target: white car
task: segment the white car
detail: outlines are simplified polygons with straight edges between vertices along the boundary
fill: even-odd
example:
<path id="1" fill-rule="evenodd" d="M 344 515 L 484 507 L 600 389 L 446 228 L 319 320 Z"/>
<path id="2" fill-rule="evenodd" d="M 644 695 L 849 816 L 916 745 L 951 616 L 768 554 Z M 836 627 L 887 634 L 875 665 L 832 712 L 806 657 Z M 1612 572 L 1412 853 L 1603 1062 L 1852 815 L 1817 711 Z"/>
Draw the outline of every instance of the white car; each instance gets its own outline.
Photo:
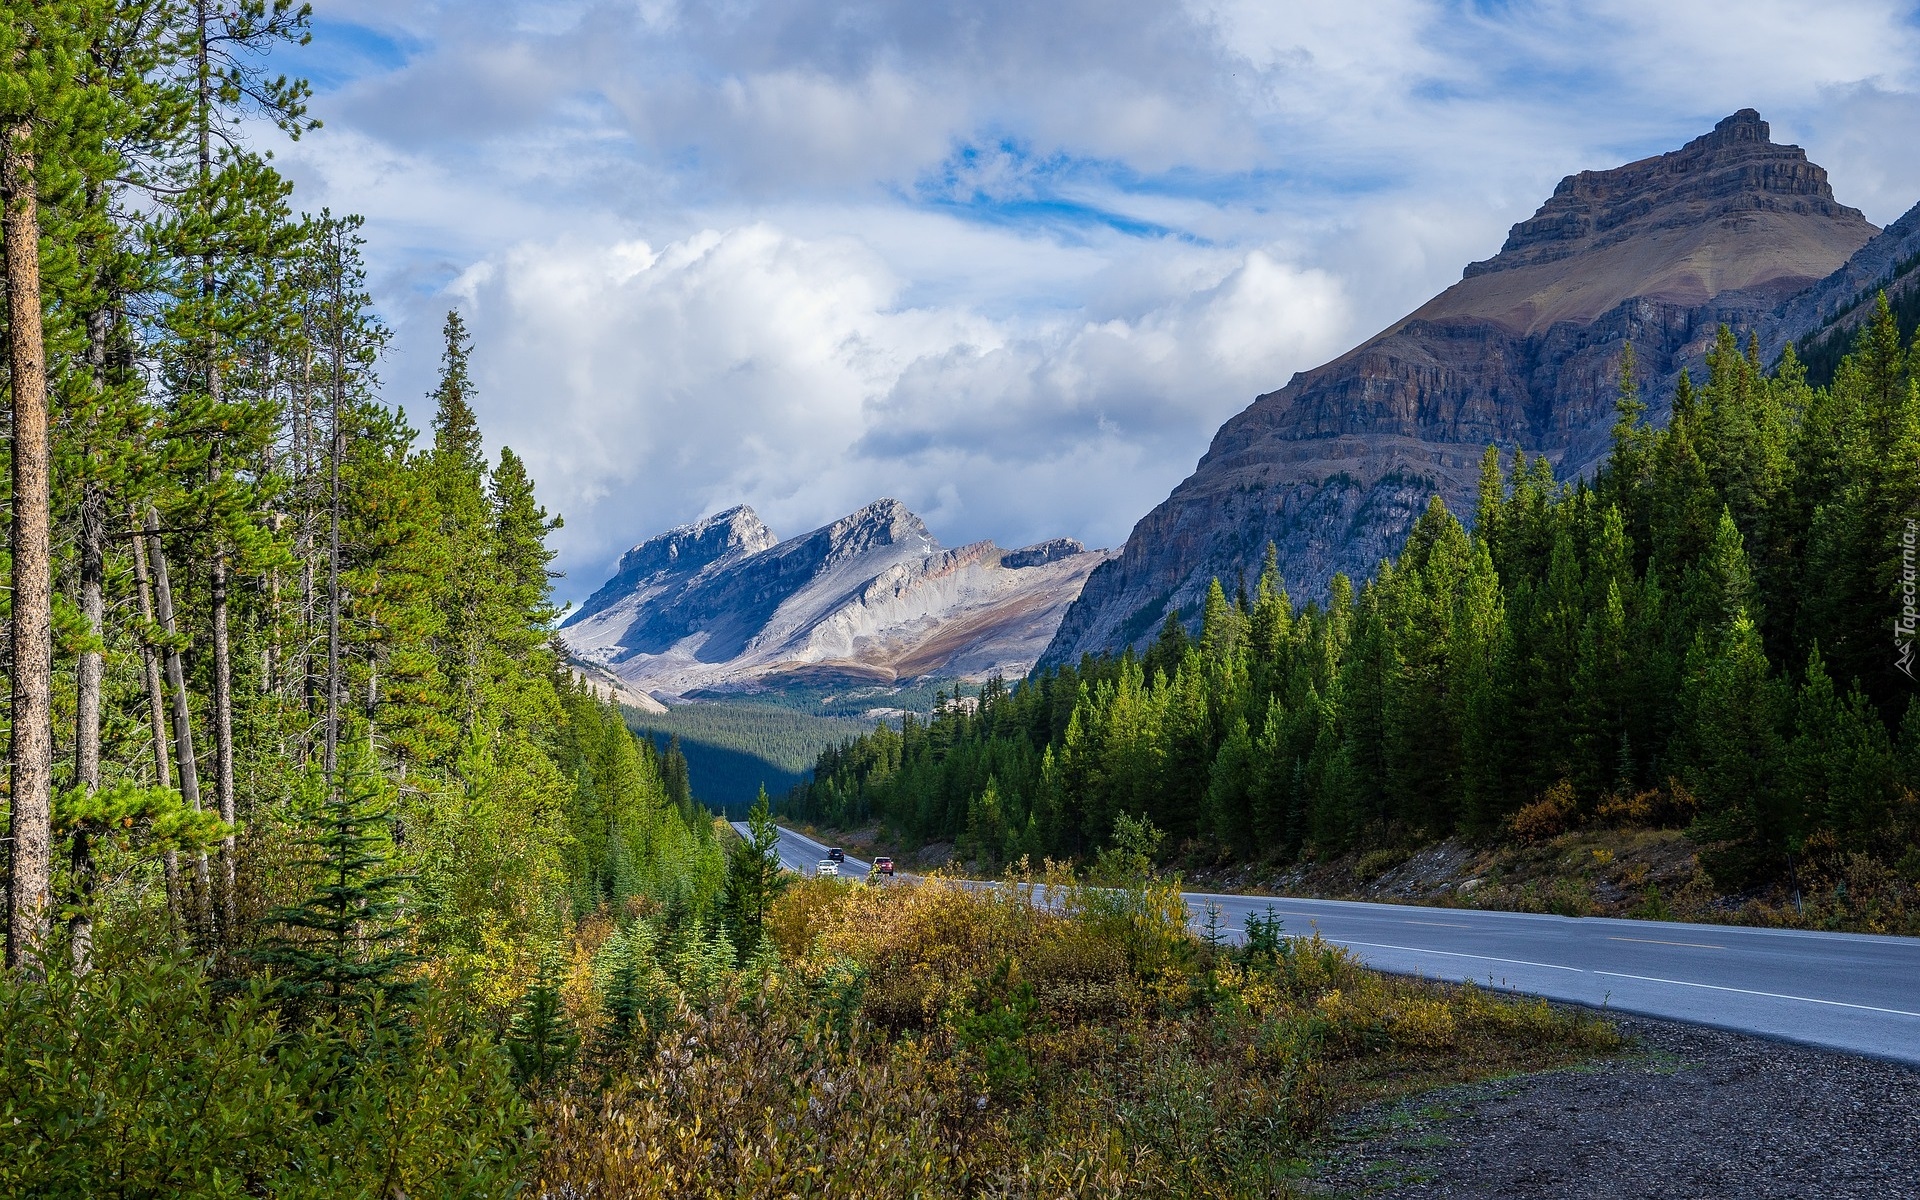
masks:
<path id="1" fill-rule="evenodd" d="M 839 876 L 839 864 L 829 859 L 824 859 L 819 862 L 816 872 L 816 876 Z"/>

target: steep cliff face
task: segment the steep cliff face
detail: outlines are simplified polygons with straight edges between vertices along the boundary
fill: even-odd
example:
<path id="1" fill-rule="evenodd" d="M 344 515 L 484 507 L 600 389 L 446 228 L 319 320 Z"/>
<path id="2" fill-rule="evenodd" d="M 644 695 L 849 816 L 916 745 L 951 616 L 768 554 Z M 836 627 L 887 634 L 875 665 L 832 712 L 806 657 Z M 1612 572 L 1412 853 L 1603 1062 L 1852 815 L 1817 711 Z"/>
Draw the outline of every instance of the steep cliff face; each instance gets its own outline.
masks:
<path id="1" fill-rule="evenodd" d="M 1920 205 L 1915 206 L 1866 244 L 1841 267 L 1819 283 L 1796 294 L 1759 324 L 1764 360 L 1771 362 L 1792 342 L 1817 382 L 1825 382 L 1838 358 L 1848 349 L 1863 320 L 1872 313 L 1878 294 L 1886 292 L 1905 332 L 1910 332 L 1920 320 Z"/>
<path id="2" fill-rule="evenodd" d="M 780 543 L 749 509 L 739 508 L 653 538 L 624 556 L 616 574 L 563 627 L 562 637 L 582 663 L 638 692 L 677 696 L 704 689 L 776 687 L 789 683 L 846 680 L 880 684 L 931 676 L 1024 675 L 1044 650 L 1088 574 L 1109 555 L 1064 538 L 1009 552 L 983 541 L 954 549 L 941 548 L 920 519 L 895 500 L 883 500 L 810 533 Z"/>
<path id="3" fill-rule="evenodd" d="M 1194 473 L 1136 526 L 1119 558 L 1095 571 L 1043 658 L 1054 663 L 1150 638 L 1170 609 L 1194 614 L 1212 577 L 1233 581 L 1257 567 L 1268 541 L 1277 545 L 1285 577 L 1295 597 L 1323 595 L 1334 573 L 1364 576 L 1395 550 L 1429 497 L 1439 494 L 1464 518 L 1470 517 L 1479 460 L 1488 444 L 1548 457 L 1562 476 L 1591 470 L 1605 455 L 1621 350 L 1633 341 L 1643 388 L 1657 412 L 1668 400 L 1679 367 L 1700 357 L 1720 323 L 1754 329 L 1792 296 L 1838 269 L 1877 232 L 1858 211 L 1836 203 L 1824 172 L 1799 147 L 1775 145 L 1758 113 L 1744 109 L 1676 152 L 1565 179 L 1533 217 L 1515 226 L 1498 256 L 1469 266 L 1460 282 L 1357 348 L 1261 397 L 1222 427 Z"/>

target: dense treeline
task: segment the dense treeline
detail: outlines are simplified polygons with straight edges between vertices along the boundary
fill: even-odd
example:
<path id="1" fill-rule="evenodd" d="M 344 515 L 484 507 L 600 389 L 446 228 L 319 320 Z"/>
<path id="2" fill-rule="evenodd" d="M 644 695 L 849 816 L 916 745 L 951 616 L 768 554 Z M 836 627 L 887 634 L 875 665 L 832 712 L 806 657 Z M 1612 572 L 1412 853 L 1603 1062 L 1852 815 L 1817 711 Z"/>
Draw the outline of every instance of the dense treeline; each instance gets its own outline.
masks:
<path id="1" fill-rule="evenodd" d="M 1415 525 L 1402 554 L 1357 591 L 1337 578 L 1326 603 L 1292 604 L 1270 554 L 1253 596 L 1209 592 L 1196 641 L 1174 616 L 1145 655 L 1085 660 L 1007 688 L 990 683 L 974 711 L 955 705 L 900 730 L 881 729 L 827 752 L 787 804 L 799 816 L 842 824 L 879 819 L 911 840 L 951 839 L 988 865 L 1022 856 L 1082 856 L 1104 843 L 1119 814 L 1143 814 L 1177 841 L 1281 861 L 1460 835 L 1483 839 L 1595 819 L 1688 825 L 1720 884 L 1735 889 L 1787 874 L 1805 856 L 1857 852 L 1920 877 L 1920 710 L 1909 671 L 1913 522 L 1920 517 L 1920 350 L 1904 346 L 1884 298 L 1829 387 L 1811 388 L 1791 351 L 1771 374 L 1723 328 L 1700 387 L 1683 375 L 1667 427 L 1650 429 L 1626 358 L 1611 457 L 1592 482 L 1557 483 L 1547 462 L 1488 449 L 1471 533 L 1436 499 Z"/>
<path id="2" fill-rule="evenodd" d="M 631 735 L 618 712 L 572 681 L 551 639 L 549 517 L 511 449 L 487 459 L 472 408 L 465 326 L 450 313 L 428 442 L 381 398 L 375 368 L 387 339 L 366 295 L 357 218 L 295 213 L 290 186 L 243 134 L 264 121 L 296 138 L 311 128 L 305 84 L 266 71 L 268 51 L 308 38 L 308 7 L 285 0 L 26 0 L 0 7 L 0 186 L 5 198 L 8 586 L 0 596 L 7 617 L 6 972 L 0 981 L 0 1190 L 10 1194 L 478 1194 L 508 1190 L 523 1161 L 526 1121 L 495 1039 L 580 923 L 645 907 L 701 913 L 717 905 L 726 865 L 709 816 L 691 801 L 683 760 Z"/>
<path id="3" fill-rule="evenodd" d="M 707 701 L 677 706 L 667 713 L 629 712 L 629 726 L 661 748 L 678 747 L 700 782 L 700 799 L 716 810 L 742 817 L 761 788 L 781 794 L 802 780 L 819 752 L 867 729 L 866 722 L 762 702 Z"/>

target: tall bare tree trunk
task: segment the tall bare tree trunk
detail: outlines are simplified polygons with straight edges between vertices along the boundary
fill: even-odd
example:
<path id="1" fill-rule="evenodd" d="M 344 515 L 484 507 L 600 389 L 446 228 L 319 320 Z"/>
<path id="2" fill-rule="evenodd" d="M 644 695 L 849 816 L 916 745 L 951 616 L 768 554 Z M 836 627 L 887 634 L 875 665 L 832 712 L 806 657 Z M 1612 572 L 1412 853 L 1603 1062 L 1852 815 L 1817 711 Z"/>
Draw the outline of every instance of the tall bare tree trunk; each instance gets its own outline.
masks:
<path id="1" fill-rule="evenodd" d="M 20 967 L 43 947 L 50 925 L 52 746 L 51 683 L 52 652 L 51 623 L 50 458 L 47 391 L 34 163 L 27 145 L 28 129 L 24 124 L 8 130 L 0 156 L 0 193 L 8 305 L 9 364 L 12 399 L 12 637 L 13 659 L 10 764 L 10 859 L 6 964 Z"/>
<path id="2" fill-rule="evenodd" d="M 100 787 L 101 707 L 104 667 L 105 498 L 96 479 L 93 447 L 90 441 L 85 450 L 87 462 L 80 512 L 80 585 L 82 614 L 90 641 L 79 653 L 76 674 L 75 761 L 77 784 L 90 796 Z M 80 827 L 73 832 L 70 863 L 69 926 L 71 960 L 76 974 L 84 975 L 90 968 L 96 874 L 89 831 Z M 104 303 L 87 313 L 88 361 L 96 397 L 104 397 L 108 381 L 107 367 L 110 312 Z M 93 184 L 88 191 L 89 209 L 101 201 L 101 187 Z"/>
<path id="3" fill-rule="evenodd" d="M 216 521 L 214 530 L 210 569 L 211 634 L 213 654 L 213 728 L 215 747 L 214 776 L 216 799 L 221 820 L 231 826 L 235 820 L 228 578 L 227 552 Z M 197 71 L 197 141 L 199 178 L 204 197 L 212 179 L 211 129 L 215 82 L 210 59 L 210 0 L 198 0 L 195 6 Z M 223 944 L 230 939 L 235 917 L 235 837 L 230 831 L 221 844 L 217 937 Z M 222 401 L 222 378 L 214 336 L 209 332 L 204 348 L 207 395 L 217 410 Z M 216 289 L 213 255 L 201 255 L 201 299 L 211 312 Z M 216 485 L 222 469 L 220 448 L 215 442 L 211 463 Z"/>
<path id="4" fill-rule="evenodd" d="M 333 411 L 332 443 L 330 453 L 330 531 L 328 577 L 328 657 L 325 734 L 323 768 L 330 788 L 334 786 L 338 761 L 341 648 L 340 625 L 341 620 L 339 463 L 344 435 L 339 422 L 339 406 L 336 398 Z"/>
<path id="5" fill-rule="evenodd" d="M 165 649 L 165 674 L 172 701 L 174 753 L 182 796 L 193 810 L 200 811 L 202 807 L 193 741 L 189 702 L 181 656 L 175 639 L 177 635 L 174 607 L 157 509 L 149 504 L 146 516 L 146 526 L 152 560 L 158 619 L 162 634 L 168 639 Z M 210 916 L 209 869 L 206 853 L 196 852 L 193 866 L 194 886 L 194 922 L 203 934 Z"/>
<path id="6" fill-rule="evenodd" d="M 166 703 L 159 656 L 151 642 L 143 635 L 141 645 L 149 702 L 152 745 L 157 787 L 171 787 L 173 782 L 168 746 Z M 134 528 L 133 551 L 136 584 L 141 614 L 148 627 L 157 623 L 148 564 L 146 537 L 139 531 L 142 523 L 137 511 L 129 513 Z M 177 851 L 169 846 L 162 854 L 170 914 L 174 917 L 176 943 L 180 926 L 186 924 L 186 904 L 181 891 Z"/>

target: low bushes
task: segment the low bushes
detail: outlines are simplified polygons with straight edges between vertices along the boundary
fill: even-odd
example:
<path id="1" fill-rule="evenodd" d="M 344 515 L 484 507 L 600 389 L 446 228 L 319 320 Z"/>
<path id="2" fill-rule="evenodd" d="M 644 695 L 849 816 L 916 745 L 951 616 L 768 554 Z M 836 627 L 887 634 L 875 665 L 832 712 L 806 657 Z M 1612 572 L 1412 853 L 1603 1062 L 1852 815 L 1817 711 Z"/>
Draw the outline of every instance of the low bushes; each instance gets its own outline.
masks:
<path id="1" fill-rule="evenodd" d="M 529 1110 L 511 1086 L 506 1056 L 431 1000 L 407 1014 L 375 1008 L 287 1030 L 263 989 L 222 996 L 194 963 L 161 957 L 77 978 L 55 967 L 44 981 L 17 975 L 0 977 L 0 1195 L 81 1197 L 364 1196 L 455 1197 L 505 1195 L 524 1174 L 530 1154 Z"/>
<path id="2" fill-rule="evenodd" d="M 1263 923 L 1246 947 L 1231 950 L 1194 938 L 1151 880 L 1094 891 L 1057 876 L 1045 897 L 1059 915 L 1039 910 L 1024 889 L 972 890 L 941 881 L 873 889 L 814 879 L 791 887 L 767 918 L 780 960 L 770 969 L 742 970 L 704 1006 L 678 1003 L 635 1053 L 604 1046 L 600 1067 L 539 1101 L 546 1142 L 537 1191 L 550 1196 L 963 1196 L 1282 1195 L 1299 1172 L 1302 1148 L 1339 1109 L 1425 1084 L 1575 1060 L 1618 1045 L 1610 1026 L 1539 1005 L 1375 975 L 1321 939 L 1282 937 L 1277 922 Z"/>

